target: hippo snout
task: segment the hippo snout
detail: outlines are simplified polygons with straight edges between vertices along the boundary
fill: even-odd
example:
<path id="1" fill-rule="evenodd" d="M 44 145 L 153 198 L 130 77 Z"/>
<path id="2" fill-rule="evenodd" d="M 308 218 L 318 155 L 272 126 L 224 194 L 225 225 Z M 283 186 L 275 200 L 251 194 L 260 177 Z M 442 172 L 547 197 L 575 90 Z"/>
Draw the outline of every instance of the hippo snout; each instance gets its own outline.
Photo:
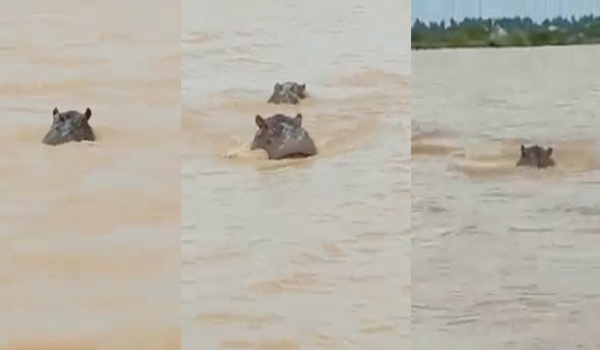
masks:
<path id="1" fill-rule="evenodd" d="M 521 145 L 521 152 L 520 157 L 515 166 L 526 166 L 538 168 L 545 168 L 555 166 L 555 162 L 552 158 L 553 150 L 552 146 L 546 149 L 540 146 L 535 145 L 528 147 Z"/>
<path id="2" fill-rule="evenodd" d="M 52 112 L 53 120 L 50 129 L 42 140 L 42 143 L 53 146 L 73 141 L 77 142 L 86 141 L 95 141 L 95 135 L 89 123 L 92 113 L 89 107 L 82 113 L 73 110 L 65 112 L 60 112 L 57 107 Z"/>
<path id="3" fill-rule="evenodd" d="M 254 120 L 258 128 L 250 147 L 252 150 L 263 149 L 267 152 L 269 159 L 281 159 L 291 157 L 309 157 L 317 154 L 316 146 L 307 131 L 302 128 L 302 116 L 300 113 L 294 118 L 281 114 L 277 114 L 265 119 L 258 114 Z"/>
<path id="4" fill-rule="evenodd" d="M 297 104 L 303 99 L 307 98 L 306 88 L 306 84 L 301 84 L 294 82 L 287 82 L 280 84 L 281 83 L 276 83 L 273 89 L 273 92 L 271 96 L 268 100 L 268 103 L 281 104 Z"/>

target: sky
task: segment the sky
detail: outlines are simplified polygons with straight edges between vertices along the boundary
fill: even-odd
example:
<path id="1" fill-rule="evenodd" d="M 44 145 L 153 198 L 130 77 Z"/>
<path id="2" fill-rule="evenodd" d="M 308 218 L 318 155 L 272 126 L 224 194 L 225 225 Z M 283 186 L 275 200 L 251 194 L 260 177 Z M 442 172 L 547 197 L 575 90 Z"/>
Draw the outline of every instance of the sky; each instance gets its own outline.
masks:
<path id="1" fill-rule="evenodd" d="M 591 14 L 600 15 L 600 0 L 412 0 L 411 8 L 413 24 L 417 18 L 423 21 L 433 21 L 448 20 L 453 17 L 456 20 L 461 20 L 466 17 L 479 17 L 479 5 L 481 2 L 481 16 L 485 18 L 510 17 L 518 16 L 531 18 L 535 21 L 542 21 L 547 18 L 551 18 L 560 15 L 564 17 L 569 17 L 572 15 L 579 17 L 583 15 Z"/>

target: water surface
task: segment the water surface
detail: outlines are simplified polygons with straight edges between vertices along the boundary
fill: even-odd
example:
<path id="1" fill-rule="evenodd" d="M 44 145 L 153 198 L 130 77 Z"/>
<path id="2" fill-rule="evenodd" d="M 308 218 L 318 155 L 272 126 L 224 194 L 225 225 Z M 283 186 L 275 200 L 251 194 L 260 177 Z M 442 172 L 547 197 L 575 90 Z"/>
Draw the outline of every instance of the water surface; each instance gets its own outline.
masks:
<path id="1" fill-rule="evenodd" d="M 180 9 L 178 3 L 164 0 L 138 1 L 56 1 L 26 0 L 6 5 L 0 16 L 0 160 L 0 341 L 1 349 L 172 349 L 180 347 L 179 295 L 180 165 Z M 63 111 L 74 109 L 83 112 L 87 106 L 93 111 L 90 122 L 99 139 L 94 143 L 74 143 L 52 148 L 40 142 L 51 123 L 54 106 Z M 146 12 L 138 11 L 142 3 Z M 154 17 L 161 12 L 160 22 Z"/>
<path id="2" fill-rule="evenodd" d="M 579 46 L 527 49 L 477 50 L 445 50 L 413 53 L 413 71 L 415 77 L 414 114 L 412 137 L 412 210 L 414 291 L 412 301 L 413 349 L 594 349 L 600 347 L 600 338 L 595 320 L 600 312 L 600 185 L 600 147 L 596 140 L 600 126 L 598 103 L 600 97 L 600 46 Z M 545 170 L 515 168 L 521 143 L 554 147 L 557 167 Z"/>
<path id="3" fill-rule="evenodd" d="M 410 222 L 407 215 L 410 207 L 410 63 L 408 31 L 410 2 L 380 0 L 371 3 L 328 1 L 254 1 L 250 4 L 237 1 L 182 1 L 182 127 L 183 131 L 182 178 L 182 340 L 184 349 L 401 349 L 410 347 Z M 304 125 L 314 139 L 321 153 L 313 158 L 289 161 L 268 161 L 264 152 L 247 150 L 257 128 L 253 121 L 257 113 L 265 117 L 278 112 L 294 115 L 302 112 Z M 306 83 L 310 98 L 297 106 L 278 106 L 266 104 L 275 83 L 290 80 Z"/>

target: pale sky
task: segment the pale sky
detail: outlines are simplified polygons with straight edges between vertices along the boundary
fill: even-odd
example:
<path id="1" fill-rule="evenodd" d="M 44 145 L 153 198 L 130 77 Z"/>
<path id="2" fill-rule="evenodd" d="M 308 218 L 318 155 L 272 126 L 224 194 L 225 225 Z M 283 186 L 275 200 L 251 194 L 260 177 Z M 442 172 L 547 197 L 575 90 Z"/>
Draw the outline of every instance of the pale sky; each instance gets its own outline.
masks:
<path id="1" fill-rule="evenodd" d="M 465 17 L 479 17 L 479 5 L 481 2 L 481 13 L 483 18 L 496 17 L 512 17 L 516 16 L 529 17 L 536 21 L 542 21 L 547 18 L 551 18 L 561 14 L 564 17 L 574 15 L 578 17 L 589 14 L 600 15 L 600 0 L 412 0 L 411 9 L 413 23 L 417 18 L 424 21 L 439 21 L 443 19 L 448 20 L 453 17 L 456 20 L 461 20 Z"/>

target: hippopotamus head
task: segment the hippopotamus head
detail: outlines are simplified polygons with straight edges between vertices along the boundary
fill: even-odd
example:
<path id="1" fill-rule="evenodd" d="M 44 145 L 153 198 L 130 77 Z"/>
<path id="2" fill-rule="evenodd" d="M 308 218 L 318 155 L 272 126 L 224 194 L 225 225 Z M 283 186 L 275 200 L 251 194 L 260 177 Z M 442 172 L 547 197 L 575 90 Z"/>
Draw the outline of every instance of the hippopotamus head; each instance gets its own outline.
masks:
<path id="1" fill-rule="evenodd" d="M 60 112 L 57 107 L 52 111 L 53 121 L 49 131 L 42 140 L 43 143 L 49 145 L 57 145 L 73 141 L 79 142 L 84 141 L 95 141 L 95 136 L 89 123 L 92 113 L 88 107 L 83 114 L 77 111 Z"/>
<path id="2" fill-rule="evenodd" d="M 268 101 L 268 103 L 273 103 L 278 104 L 282 103 L 289 104 L 297 104 L 301 99 L 305 99 L 307 97 L 306 90 L 306 84 L 301 85 L 295 82 L 286 82 L 282 84 L 276 83 L 271 96 Z"/>
<path id="3" fill-rule="evenodd" d="M 316 146 L 307 131 L 302 128 L 302 116 L 299 112 L 294 118 L 281 114 L 277 114 L 265 119 L 259 115 L 256 115 L 255 122 L 258 128 L 250 148 L 253 150 L 258 149 L 263 149 L 267 152 L 269 159 L 278 159 L 296 157 L 307 157 L 317 154 Z"/>
<path id="4" fill-rule="evenodd" d="M 545 168 L 554 166 L 555 164 L 554 160 L 551 158 L 553 151 L 552 147 L 545 149 L 537 145 L 526 147 L 523 145 L 521 145 L 521 155 L 516 165 L 519 166 L 527 166 L 541 168 Z"/>

